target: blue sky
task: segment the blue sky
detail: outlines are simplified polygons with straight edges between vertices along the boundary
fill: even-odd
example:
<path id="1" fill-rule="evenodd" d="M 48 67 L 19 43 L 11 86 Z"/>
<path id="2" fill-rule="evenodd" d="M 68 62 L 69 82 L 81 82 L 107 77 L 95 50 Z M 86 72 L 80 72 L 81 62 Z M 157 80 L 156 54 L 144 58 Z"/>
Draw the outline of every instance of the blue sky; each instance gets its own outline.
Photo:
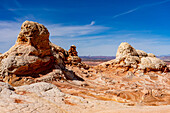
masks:
<path id="1" fill-rule="evenodd" d="M 20 31 L 20 27 L 23 22 L 27 20 L 38 22 L 46 26 L 50 32 L 50 40 L 54 43 L 68 50 L 71 45 L 76 45 L 80 56 L 85 56 L 89 56 L 87 55 L 96 56 L 100 55 L 105 56 L 115 56 L 118 47 L 121 42 L 127 42 L 131 44 L 134 48 L 138 49 L 143 50 L 149 53 L 153 53 L 157 55 L 165 55 L 170 54 L 170 0 L 28 0 L 30 1 L 22 0 L 0 0 L 1 4 L 0 5 L 0 52 L 2 53 L 8 50 L 11 46 L 15 44 L 16 38 Z"/>

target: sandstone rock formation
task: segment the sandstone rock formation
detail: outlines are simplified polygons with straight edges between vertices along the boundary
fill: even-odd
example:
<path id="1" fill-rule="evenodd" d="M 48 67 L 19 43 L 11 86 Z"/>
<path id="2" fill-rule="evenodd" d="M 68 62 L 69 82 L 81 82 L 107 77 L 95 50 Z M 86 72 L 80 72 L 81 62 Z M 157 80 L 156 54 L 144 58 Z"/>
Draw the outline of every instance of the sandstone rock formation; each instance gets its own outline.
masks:
<path id="1" fill-rule="evenodd" d="M 139 54 L 137 52 L 130 44 L 126 43 L 121 43 L 119 47 L 118 48 L 116 55 L 116 58 L 122 58 L 128 56 L 136 56 Z"/>
<path id="2" fill-rule="evenodd" d="M 78 52 L 76 50 L 76 46 L 74 45 L 72 45 L 69 50 L 68 53 L 69 53 L 69 57 L 67 59 L 68 63 L 75 65 L 78 65 L 76 64 L 81 63 L 81 59 L 82 58 L 78 57 Z"/>
<path id="3" fill-rule="evenodd" d="M 34 22 L 25 21 L 22 25 L 21 30 L 18 36 L 16 44 L 8 51 L 0 56 L 0 60 L 1 64 L 0 69 L 2 77 L 3 76 L 7 76 L 12 73 L 12 74 L 19 75 L 30 75 L 34 76 L 34 74 L 42 73 L 51 68 L 52 68 L 54 60 L 54 58 L 52 55 L 49 43 L 49 33 L 47 29 L 42 25 Z"/>
<path id="4" fill-rule="evenodd" d="M 76 46 L 74 45 L 72 45 L 68 51 L 68 56 L 66 60 L 65 61 L 66 64 L 70 66 L 79 66 L 77 67 L 82 68 L 89 69 L 89 66 L 86 64 L 81 62 L 81 59 L 78 55 L 78 51 L 77 53 Z"/>
<path id="5" fill-rule="evenodd" d="M 51 50 L 53 55 L 55 59 L 55 67 L 63 69 L 65 69 L 65 61 L 67 61 L 68 53 L 66 50 L 61 47 L 54 44 L 50 42 Z"/>
<path id="6" fill-rule="evenodd" d="M 137 50 L 135 49 L 129 44 L 125 42 L 123 44 L 122 42 L 118 48 L 116 56 L 116 59 L 110 61 L 102 64 L 100 65 L 107 66 L 111 65 L 113 66 L 122 67 L 126 67 L 142 70 L 148 70 L 167 71 L 167 68 L 166 63 L 161 60 L 157 58 L 156 58 L 154 54 L 150 53 L 147 54 L 147 53 L 141 50 Z"/>
<path id="7" fill-rule="evenodd" d="M 115 113 L 123 111 L 126 112 L 137 112 L 144 109 L 141 113 L 145 113 L 145 109 L 149 110 L 149 112 L 157 112 L 157 107 L 147 107 L 150 106 L 160 106 L 162 112 L 170 111 L 169 107 L 170 103 L 170 73 L 167 72 L 165 63 L 161 60 L 155 57 L 155 55 L 139 50 L 134 49 L 129 43 L 122 43 L 119 47 L 115 59 L 97 66 L 88 66 L 80 61 L 82 60 L 78 56 L 75 46 L 71 46 L 70 50 L 68 51 L 54 44 L 49 41 L 49 32 L 44 26 L 35 22 L 25 21 L 22 26 L 20 34 L 18 36 L 16 44 L 11 49 L 5 53 L 0 55 L 0 108 L 2 113 L 11 112 L 9 113 L 24 112 L 30 112 L 71 113 L 91 113 L 108 112 Z M 129 107 L 137 105 L 139 107 Z M 163 107 L 159 105 L 165 105 Z"/>
<path id="8" fill-rule="evenodd" d="M 15 45 L 11 48 L 5 53 L 0 55 L 0 76 L 2 76 L 4 81 L 8 82 L 12 84 L 18 82 L 17 85 L 22 84 L 22 83 L 18 81 L 23 81 L 23 83 L 31 83 L 35 81 L 29 79 L 29 77 L 36 78 L 41 76 L 39 75 L 44 75 L 48 73 L 53 71 L 53 69 L 56 69 L 61 70 L 62 73 L 57 73 L 60 74 L 67 74 L 68 72 L 66 68 L 65 70 L 65 65 L 64 60 L 65 62 L 67 55 L 68 57 L 68 52 L 62 48 L 58 46 L 57 46 L 49 41 L 49 33 L 46 27 L 41 24 L 34 22 L 29 21 L 25 21 L 21 26 L 21 30 L 19 34 Z M 65 75 L 69 78 L 69 76 L 74 76 L 73 73 L 69 73 L 69 75 Z M 73 78 L 75 77 L 70 77 Z"/>

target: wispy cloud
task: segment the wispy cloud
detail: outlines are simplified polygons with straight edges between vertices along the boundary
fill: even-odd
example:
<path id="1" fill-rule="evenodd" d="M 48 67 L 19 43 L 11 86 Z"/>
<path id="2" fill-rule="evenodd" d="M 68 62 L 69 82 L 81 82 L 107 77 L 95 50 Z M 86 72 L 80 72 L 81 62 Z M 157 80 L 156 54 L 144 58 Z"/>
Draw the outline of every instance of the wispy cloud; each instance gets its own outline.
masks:
<path id="1" fill-rule="evenodd" d="M 0 21 L 0 53 L 7 51 L 12 45 L 14 45 L 17 38 L 18 33 L 19 35 L 21 23 L 10 21 Z"/>
<path id="2" fill-rule="evenodd" d="M 90 26 L 91 24 L 91 26 L 95 24 L 95 21 L 91 21 Z"/>
<path id="3" fill-rule="evenodd" d="M 147 32 L 131 31 L 115 31 L 111 33 L 102 35 L 103 32 L 106 32 L 106 30 L 110 30 L 111 28 L 103 26 L 99 26 L 95 25 L 92 26 L 88 24 L 88 25 L 67 26 L 62 24 L 55 24 L 53 25 L 46 25 L 49 31 L 51 36 L 50 40 L 57 45 L 58 45 L 66 49 L 69 49 L 70 45 L 74 44 L 75 45 L 76 45 L 80 56 L 81 55 L 108 55 L 112 56 L 115 55 L 118 47 L 121 42 L 127 42 L 129 43 L 137 49 L 139 49 L 156 54 L 157 55 L 168 54 L 170 46 L 169 43 L 169 37 L 165 37 L 160 35 L 147 34 Z M 20 31 L 21 22 L 5 21 L 0 21 L 0 53 L 7 51 L 15 42 Z"/>
<path id="4" fill-rule="evenodd" d="M 79 53 L 79 55 L 105 55 L 112 56 L 116 55 L 117 49 L 121 42 L 127 42 L 133 46 L 134 48 L 145 51 L 149 53 L 153 53 L 157 55 L 168 54 L 170 54 L 169 51 L 170 46 L 167 40 L 166 39 L 168 38 L 160 35 L 147 34 L 141 33 L 131 33 L 134 31 L 130 31 L 132 32 L 121 34 L 123 33 L 119 32 L 107 35 L 107 34 L 102 35 L 88 36 L 80 36 L 73 38 L 68 38 L 70 37 L 64 38 L 57 38 L 51 39 L 54 43 L 66 49 L 69 49 L 70 45 L 72 45 L 72 44 L 76 45 Z"/>
<path id="5" fill-rule="evenodd" d="M 109 29 L 109 27 L 101 26 L 96 26 L 98 25 L 94 26 L 93 24 L 93 27 L 90 23 L 90 25 L 83 25 L 71 26 L 67 26 L 59 24 L 53 24 L 55 25 L 50 25 L 46 26 L 48 27 L 51 34 L 51 36 L 55 37 L 53 36 L 68 37 L 74 37 L 86 35 L 96 34 L 101 32 L 105 32 L 104 31 Z"/>
<path id="6" fill-rule="evenodd" d="M 70 42 L 74 41 L 85 40 L 93 39 L 104 38 L 103 36 L 96 36 L 92 37 L 88 36 L 88 37 L 85 35 L 98 35 L 96 34 L 101 33 L 108 29 L 109 29 L 109 27 L 93 25 L 94 26 L 88 25 L 90 24 L 84 25 L 76 25 L 68 26 L 60 24 L 53 24 L 51 25 L 46 25 L 50 33 L 50 37 L 53 37 L 53 39 L 56 39 L 61 41 L 66 39 L 70 39 Z M 20 27 L 22 23 L 19 19 L 17 22 L 11 21 L 0 21 L 0 48 L 1 52 L 4 52 L 8 50 L 15 42 L 20 31 Z"/>
<path id="7" fill-rule="evenodd" d="M 15 40 L 18 34 L 19 34 L 21 23 L 10 21 L 0 21 L 0 41 L 8 41 Z"/>
<path id="8" fill-rule="evenodd" d="M 129 10 L 122 13 L 120 13 L 116 15 L 113 16 L 113 19 L 118 17 L 121 16 L 131 13 L 143 8 L 154 6 L 159 5 L 165 3 L 170 2 L 170 0 L 165 0 L 163 1 L 154 3 L 142 5 L 135 8 Z"/>
<path id="9" fill-rule="evenodd" d="M 113 17 L 113 18 L 117 18 L 117 17 L 131 13 L 139 9 L 140 8 L 134 8 L 136 9 L 132 9 L 122 13 L 118 14 L 114 16 Z"/>

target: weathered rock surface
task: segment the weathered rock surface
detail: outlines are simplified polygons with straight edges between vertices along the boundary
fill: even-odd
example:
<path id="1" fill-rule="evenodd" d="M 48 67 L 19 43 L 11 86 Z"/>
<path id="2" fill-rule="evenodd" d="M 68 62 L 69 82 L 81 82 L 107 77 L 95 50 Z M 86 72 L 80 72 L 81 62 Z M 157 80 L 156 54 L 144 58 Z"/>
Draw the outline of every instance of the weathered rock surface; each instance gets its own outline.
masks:
<path id="1" fill-rule="evenodd" d="M 66 69 L 65 68 L 65 61 L 66 61 L 68 56 L 68 52 L 64 49 L 59 46 L 56 45 L 50 42 L 51 52 L 52 50 L 52 55 L 53 55 L 55 59 L 55 63 L 54 63 L 56 68 Z"/>
<path id="2" fill-rule="evenodd" d="M 72 45 L 68 51 L 69 56 L 67 58 L 65 62 L 67 65 L 76 66 L 80 67 L 78 68 L 83 68 L 87 69 L 90 67 L 84 63 L 81 62 L 81 59 L 78 55 L 78 51 L 77 53 L 76 46 L 74 45 Z"/>
<path id="3" fill-rule="evenodd" d="M 170 103 L 169 98 L 170 100 L 170 94 L 169 90 L 170 86 L 169 84 L 170 78 L 169 79 L 170 74 L 168 73 L 163 73 L 160 71 L 150 71 L 146 72 L 142 70 L 135 69 L 126 67 L 115 67 L 117 66 L 112 67 L 108 66 L 109 67 L 103 67 L 99 66 L 91 67 L 87 70 L 83 69 L 79 69 L 79 67 L 71 67 L 71 66 L 67 68 L 69 68 L 73 70 L 76 74 L 77 75 L 78 75 L 85 80 L 84 81 L 76 82 L 72 81 L 60 83 L 58 82 L 53 82 L 53 84 L 57 85 L 61 90 L 61 91 L 66 93 L 71 94 L 85 98 L 90 98 L 99 100 L 112 101 L 120 102 L 130 106 L 140 105 L 141 106 L 145 105 L 154 106 L 165 105 L 169 105 Z"/>
<path id="4" fill-rule="evenodd" d="M 137 53 L 139 57 L 147 57 L 149 55 L 147 53 L 141 50 L 136 50 Z"/>
<path id="5" fill-rule="evenodd" d="M 149 112 L 153 112 L 157 113 L 164 112 L 169 112 L 170 98 L 170 73 L 166 72 L 164 62 L 157 58 L 152 54 L 147 54 L 146 52 L 139 50 L 135 50 L 132 46 L 127 43 L 123 43 L 119 46 L 117 54 L 115 59 L 98 66 L 88 66 L 82 63 L 78 56 L 75 46 L 71 46 L 70 50 L 67 51 L 49 41 L 49 34 L 47 29 L 43 25 L 33 22 L 26 21 L 23 24 L 16 43 L 10 50 L 0 56 L 0 81 L 4 81 L 9 83 L 0 82 L 0 108 L 2 113 L 6 113 L 31 112 L 35 113 L 39 112 L 50 113 L 90 113 L 109 112 L 113 113 L 122 112 L 135 112 L 145 113 L 145 108 Z M 137 105 L 139 107 L 129 107 Z M 154 106 L 160 106 L 158 107 L 152 107 Z"/>
<path id="6" fill-rule="evenodd" d="M 78 52 L 76 50 L 76 46 L 74 45 L 72 45 L 69 50 L 69 52 L 68 50 L 69 55 L 67 59 L 68 63 L 74 65 L 79 65 L 77 64 L 81 63 L 81 59 L 82 58 L 78 57 Z"/>
<path id="7" fill-rule="evenodd" d="M 7 112 L 14 113 L 22 112 L 26 113 L 31 112 L 50 112 L 54 113 L 55 112 L 59 113 L 63 113 L 62 108 L 61 110 L 59 106 L 57 106 L 59 102 L 61 106 L 65 102 L 61 100 L 66 96 L 55 86 L 54 85 L 42 82 L 38 83 L 37 83 L 29 85 L 18 87 L 15 88 L 15 90 L 6 89 L 6 87 L 2 86 L 0 86 L 0 88 L 4 88 L 3 89 L 0 93 L 0 97 L 1 99 L 0 104 L 1 112 L 3 113 Z M 9 86 L 8 84 L 5 85 Z M 11 85 L 10 87 L 12 87 Z"/>
<path id="8" fill-rule="evenodd" d="M 1 74 L 2 76 L 6 76 L 10 74 L 20 75 L 30 75 L 34 76 L 34 74 L 44 73 L 45 72 L 51 68 L 53 67 L 54 59 L 51 52 L 51 48 L 49 44 L 49 33 L 47 29 L 42 25 L 35 22 L 25 21 L 22 25 L 21 30 L 18 36 L 16 44 L 8 51 L 0 56 L 1 65 L 0 68 Z"/>
<path id="9" fill-rule="evenodd" d="M 169 82 L 169 78 L 170 74 L 166 64 L 161 60 L 155 57 L 155 55 L 151 54 L 152 53 L 148 54 L 146 52 L 139 50 L 135 50 L 132 46 L 127 43 L 121 43 L 119 47 L 116 55 L 116 59 L 110 60 L 112 61 L 105 62 L 95 67 L 96 73 L 95 77 L 90 77 L 93 81 L 101 85 L 103 84 L 104 88 L 107 90 L 104 97 L 106 98 L 108 95 L 108 99 L 111 97 L 115 99 L 113 95 L 117 96 L 116 100 L 125 102 L 129 105 L 169 105 L 170 103 L 169 98 L 170 100 L 169 91 L 168 91 L 170 87 Z M 101 94 L 102 95 L 101 91 L 99 91 Z M 121 100 L 121 99 L 125 99 L 126 100 Z"/>
<path id="10" fill-rule="evenodd" d="M 99 94 L 91 93 L 87 96 L 89 96 L 95 97 L 93 98 L 85 98 L 80 96 L 76 96 L 68 94 L 61 92 L 61 90 L 54 85 L 49 83 L 42 82 L 36 83 L 30 85 L 26 85 L 17 87 L 13 87 L 6 83 L 4 83 L 0 82 L 0 105 L 1 113 L 17 113 L 21 112 L 26 113 L 40 113 L 38 112 L 45 113 L 100 113 L 98 112 L 103 113 L 107 112 L 114 113 L 121 112 L 119 113 L 124 113 L 128 111 L 132 113 L 138 112 L 142 113 L 146 113 L 146 111 L 149 113 L 154 111 L 154 113 L 161 113 L 168 112 L 170 111 L 169 106 L 155 106 L 157 107 L 142 106 L 134 107 L 132 103 L 127 107 L 127 106 L 121 103 L 119 103 L 115 102 L 114 98 L 109 98 L 113 100 L 106 100 L 108 101 L 104 100 L 107 99 L 109 94 L 113 94 L 113 90 L 107 90 L 103 96 L 100 91 L 98 92 L 99 89 L 96 89 L 98 93 Z M 129 94 L 125 92 L 123 93 L 117 93 L 122 97 L 126 97 L 122 94 L 127 95 L 126 98 L 132 98 L 130 97 L 136 98 L 132 91 L 130 94 Z M 142 98 L 144 98 L 148 101 L 150 101 L 149 95 L 153 95 L 150 93 L 154 93 L 154 91 L 150 92 L 143 90 L 143 93 L 147 96 Z M 80 94 L 85 96 L 89 93 L 83 90 L 79 92 Z M 70 93 L 73 92 L 71 91 L 73 90 L 69 89 Z M 117 99 L 118 102 L 121 99 Z M 133 107 L 130 106 L 132 105 Z"/>
<path id="11" fill-rule="evenodd" d="M 138 55 L 136 50 L 129 44 L 125 42 L 123 44 L 122 42 L 118 48 L 116 55 L 117 58 L 120 58 L 128 56 L 137 56 Z"/>
<path id="12" fill-rule="evenodd" d="M 65 60 L 66 62 L 68 56 L 68 52 L 62 48 L 54 44 L 49 41 L 49 33 L 46 27 L 41 24 L 34 22 L 29 21 L 25 21 L 21 26 L 21 30 L 19 34 L 15 45 L 11 48 L 5 53 L 0 55 L 0 71 L 1 81 L 4 81 L 10 83 L 11 85 L 18 86 L 18 85 L 34 83 L 34 78 L 37 78 L 42 76 L 40 75 L 45 75 L 53 71 L 53 69 L 57 69 L 61 71 L 62 72 L 56 75 L 63 75 L 67 76 L 68 79 L 70 75 L 72 78 L 76 79 L 76 75 L 73 74 L 75 73 L 69 73 L 69 75 L 67 74 L 68 70 L 65 67 Z"/>
<path id="13" fill-rule="evenodd" d="M 30 85 L 26 85 L 14 88 L 8 84 L 0 82 L 0 105 L 1 113 L 17 113 L 21 112 L 26 113 L 53 113 L 83 113 L 92 112 L 95 110 L 102 110 L 104 107 L 107 108 L 105 105 L 109 106 L 114 107 L 115 103 L 116 102 L 109 102 L 94 100 L 85 99 L 81 97 L 71 95 L 62 93 L 55 85 L 48 83 L 43 82 L 35 83 Z M 117 106 L 122 106 L 121 104 Z"/>
<path id="14" fill-rule="evenodd" d="M 110 66 L 125 67 L 133 68 L 135 69 L 146 70 L 150 71 L 148 70 L 166 71 L 168 71 L 167 68 L 168 70 L 166 63 L 161 60 L 157 58 L 156 58 L 154 54 L 150 53 L 147 54 L 147 53 L 141 50 L 136 50 L 129 44 L 125 42 L 121 43 L 117 51 L 116 58 L 116 59 L 106 62 L 102 64 L 99 65 L 106 67 L 110 65 Z"/>

